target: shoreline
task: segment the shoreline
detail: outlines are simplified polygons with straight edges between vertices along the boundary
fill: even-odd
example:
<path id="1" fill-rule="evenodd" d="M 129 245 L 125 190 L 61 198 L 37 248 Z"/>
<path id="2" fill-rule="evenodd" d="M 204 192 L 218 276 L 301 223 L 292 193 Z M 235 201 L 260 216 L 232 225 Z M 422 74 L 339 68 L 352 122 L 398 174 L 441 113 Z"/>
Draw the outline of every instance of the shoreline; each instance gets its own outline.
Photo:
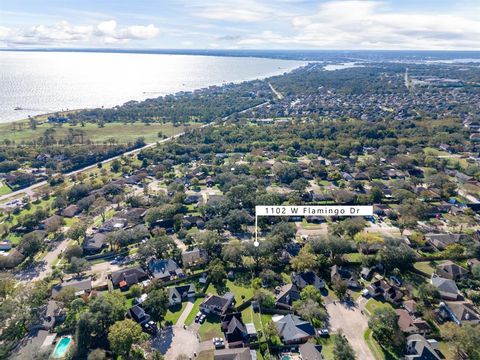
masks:
<path id="1" fill-rule="evenodd" d="M 156 55 L 187 56 L 206 56 L 211 57 L 242 58 L 248 58 L 262 60 L 292 61 L 301 62 L 303 64 L 294 65 L 279 69 L 274 69 L 267 74 L 234 81 L 213 83 L 205 86 L 187 90 L 178 90 L 175 92 L 167 93 L 162 95 L 150 97 L 146 97 L 140 100 L 130 99 L 122 103 L 104 107 L 106 109 L 110 109 L 114 107 L 121 106 L 131 101 L 142 102 L 149 99 L 154 99 L 166 96 L 170 96 L 180 92 L 189 93 L 196 91 L 205 90 L 212 86 L 225 86 L 231 84 L 239 84 L 252 81 L 262 80 L 266 80 L 272 77 L 284 75 L 298 69 L 306 66 L 311 63 L 317 61 L 312 61 L 289 59 L 284 59 L 256 56 L 241 56 L 225 55 L 209 54 L 211 55 L 196 53 L 197 54 L 171 53 L 134 52 L 128 51 L 94 51 L 72 50 L 68 51 L 54 50 L 12 50 L 0 49 L 0 52 L 44 52 L 48 53 L 55 52 L 103 53 L 131 54 Z M 66 114 L 86 110 L 91 110 L 103 107 L 102 105 L 91 107 L 80 107 L 75 109 L 61 110 L 61 109 L 33 115 L 12 120 L 3 121 L 0 116 L 0 125 L 6 125 L 21 122 L 28 122 L 32 119 L 38 120 L 39 117 L 46 117 L 57 114 Z M 274 70 L 283 70 L 278 72 Z"/>

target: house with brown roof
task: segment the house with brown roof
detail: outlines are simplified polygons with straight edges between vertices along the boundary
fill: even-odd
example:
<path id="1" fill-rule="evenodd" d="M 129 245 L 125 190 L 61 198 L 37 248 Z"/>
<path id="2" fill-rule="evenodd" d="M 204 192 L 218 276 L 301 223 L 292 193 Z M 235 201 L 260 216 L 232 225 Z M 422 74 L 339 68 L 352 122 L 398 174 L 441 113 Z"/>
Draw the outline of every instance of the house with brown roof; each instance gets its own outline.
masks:
<path id="1" fill-rule="evenodd" d="M 420 334 L 424 335 L 430 333 L 432 330 L 427 322 L 420 318 L 415 318 L 410 315 L 406 310 L 402 309 L 396 309 L 395 311 L 397 315 L 397 322 L 400 329 L 403 333 L 410 334 Z"/>
<path id="2" fill-rule="evenodd" d="M 142 268 L 138 267 L 133 267 L 135 268 L 123 269 L 114 272 L 110 274 L 110 278 L 114 287 L 118 287 L 123 290 L 123 289 L 127 289 L 132 285 L 139 283 L 143 280 L 148 279 L 148 275 Z"/>

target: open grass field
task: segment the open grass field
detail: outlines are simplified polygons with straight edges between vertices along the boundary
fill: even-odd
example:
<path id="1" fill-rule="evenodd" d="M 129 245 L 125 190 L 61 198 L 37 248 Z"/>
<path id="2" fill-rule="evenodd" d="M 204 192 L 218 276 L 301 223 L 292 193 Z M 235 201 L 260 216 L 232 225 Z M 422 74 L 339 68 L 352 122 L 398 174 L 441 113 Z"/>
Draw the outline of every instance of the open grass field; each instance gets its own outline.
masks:
<path id="1" fill-rule="evenodd" d="M 12 192 L 10 188 L 1 181 L 0 182 L 0 196 L 3 195 L 10 194 L 8 193 Z"/>
<path id="2" fill-rule="evenodd" d="M 84 132 L 84 140 L 89 139 L 94 142 L 102 143 L 113 137 L 119 143 L 134 142 L 138 137 L 143 137 L 147 143 L 152 143 L 161 139 L 158 135 L 159 132 L 166 136 L 171 136 L 183 131 L 186 127 L 182 126 L 175 127 L 171 124 L 163 124 L 159 123 L 147 124 L 140 122 L 133 123 L 107 123 L 104 127 L 100 128 L 95 124 L 86 122 L 84 128 L 80 125 L 73 126 L 66 124 L 62 126 L 54 126 L 48 123 L 39 124 L 36 129 L 31 129 L 26 122 L 20 129 L 17 122 L 15 129 L 11 123 L 0 124 L 0 143 L 7 139 L 16 143 L 20 143 L 41 137 L 46 129 L 55 129 L 54 139 L 67 139 L 71 130 L 80 131 Z M 188 127 L 194 127 L 198 125 L 192 124 Z"/>

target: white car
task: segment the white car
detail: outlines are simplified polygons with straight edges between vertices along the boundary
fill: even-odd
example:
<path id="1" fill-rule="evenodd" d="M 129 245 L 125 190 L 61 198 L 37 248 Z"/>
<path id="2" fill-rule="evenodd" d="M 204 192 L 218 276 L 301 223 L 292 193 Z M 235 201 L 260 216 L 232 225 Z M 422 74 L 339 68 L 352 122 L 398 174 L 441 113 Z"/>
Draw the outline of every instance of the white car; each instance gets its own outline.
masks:
<path id="1" fill-rule="evenodd" d="M 218 338 L 213 338 L 212 341 L 216 349 L 224 348 L 225 347 L 224 340 L 225 339 L 221 338 L 216 337 Z"/>

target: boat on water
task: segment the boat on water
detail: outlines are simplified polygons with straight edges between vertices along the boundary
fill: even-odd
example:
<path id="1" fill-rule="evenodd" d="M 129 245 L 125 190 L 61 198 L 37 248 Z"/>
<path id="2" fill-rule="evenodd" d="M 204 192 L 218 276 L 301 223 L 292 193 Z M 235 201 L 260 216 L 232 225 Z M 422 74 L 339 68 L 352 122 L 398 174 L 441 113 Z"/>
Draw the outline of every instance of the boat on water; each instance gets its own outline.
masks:
<path id="1" fill-rule="evenodd" d="M 13 109 L 15 110 L 23 110 L 23 108 L 22 107 L 18 107 L 18 106 Z"/>

